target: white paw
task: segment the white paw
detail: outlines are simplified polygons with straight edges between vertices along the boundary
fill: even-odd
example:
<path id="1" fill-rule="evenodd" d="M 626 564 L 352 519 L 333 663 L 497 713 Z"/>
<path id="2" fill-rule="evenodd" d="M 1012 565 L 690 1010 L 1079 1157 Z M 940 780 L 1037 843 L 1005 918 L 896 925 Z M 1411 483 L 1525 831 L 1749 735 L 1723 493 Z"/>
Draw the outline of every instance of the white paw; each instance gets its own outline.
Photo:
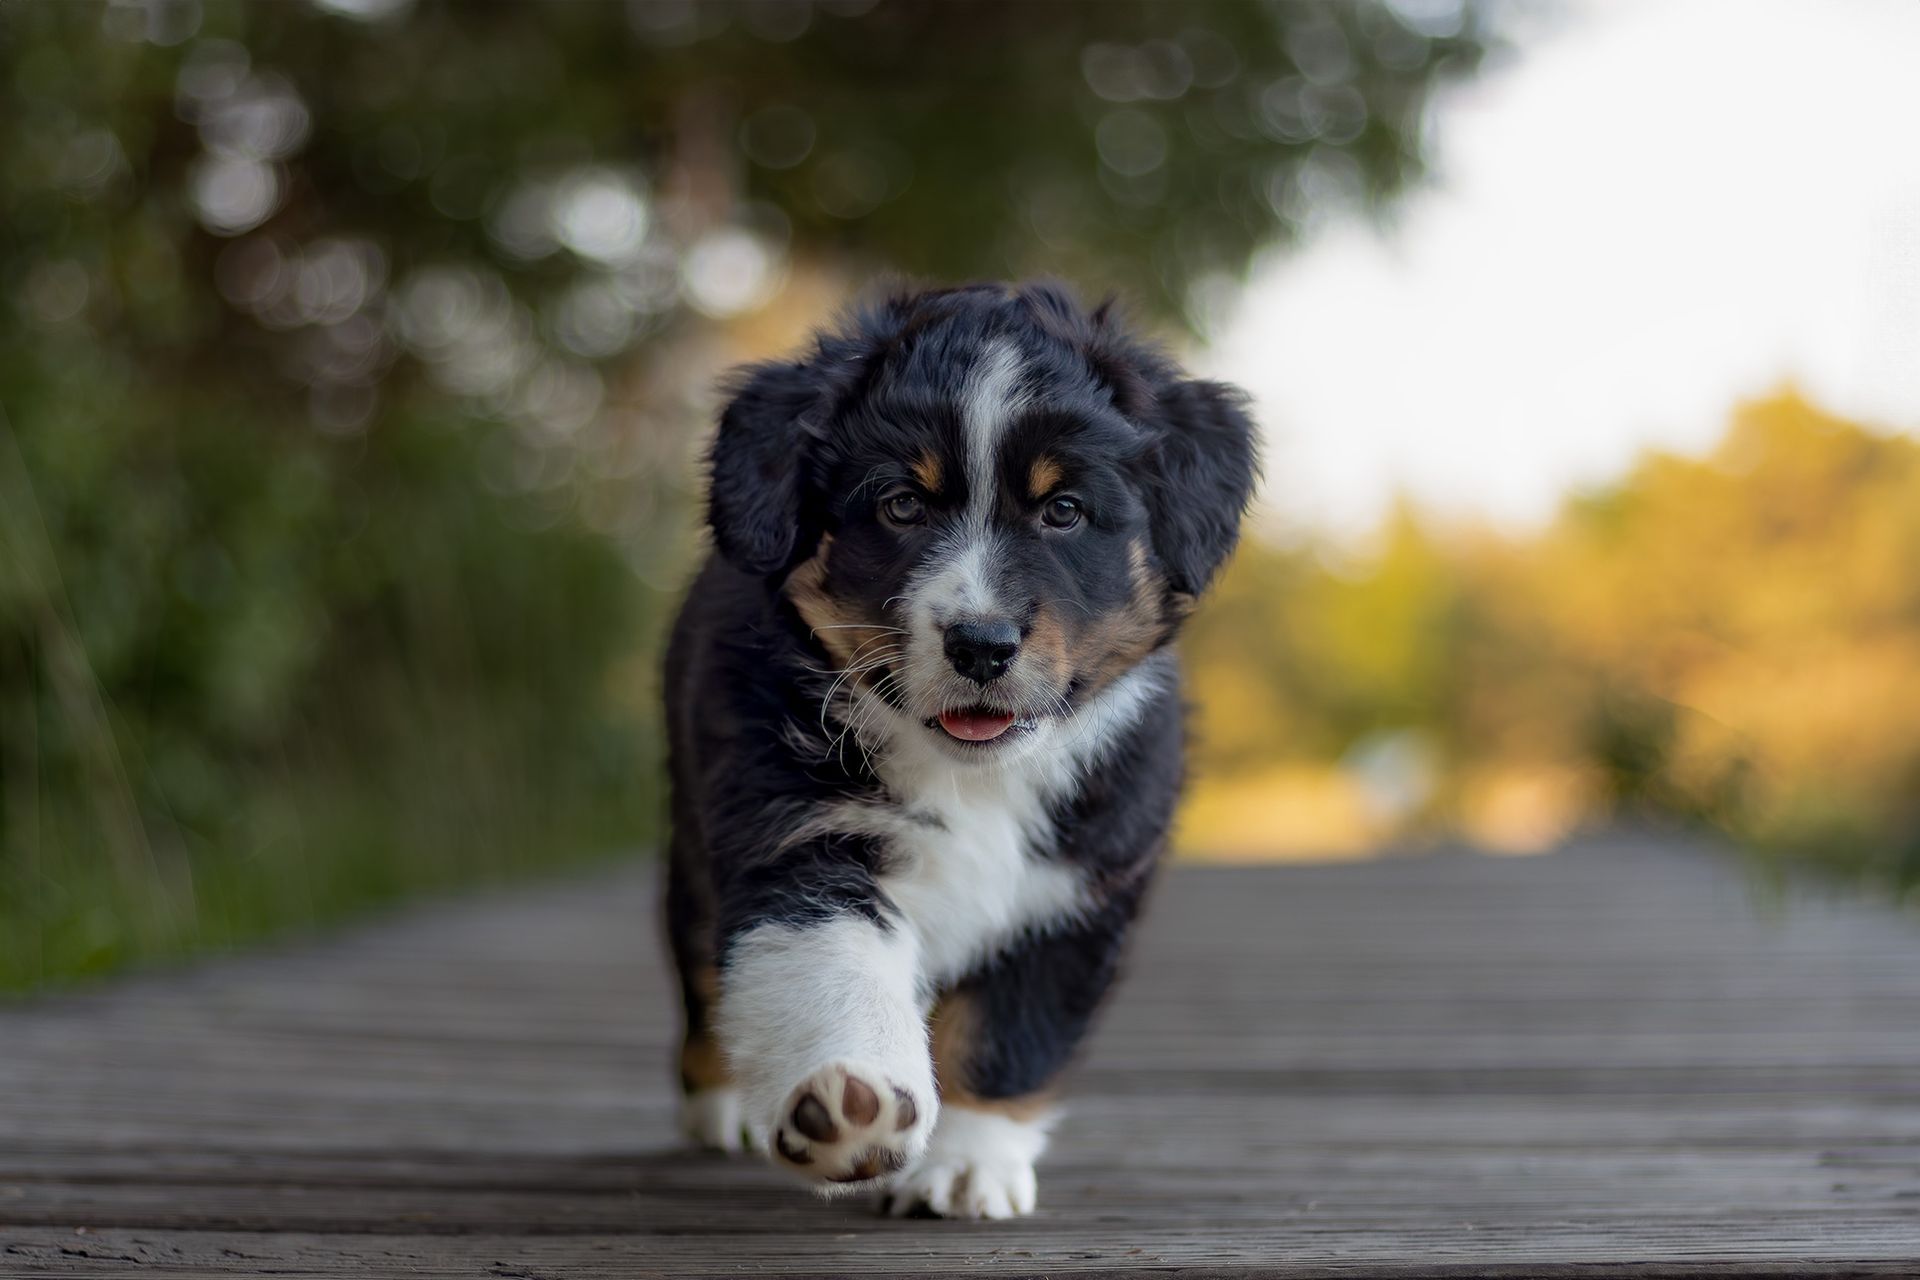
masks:
<path id="1" fill-rule="evenodd" d="M 1033 1213 L 1037 1199 L 1036 1161 L 1044 1149 L 1051 1117 L 1022 1122 L 1002 1115 L 948 1105 L 921 1161 L 893 1181 L 883 1202 L 883 1210 L 894 1217 L 930 1213 L 941 1217 L 1003 1219 Z"/>
<path id="2" fill-rule="evenodd" d="M 694 1143 L 704 1149 L 729 1153 L 755 1149 L 758 1145 L 744 1119 L 743 1102 L 739 1091 L 731 1087 L 716 1087 L 697 1091 L 682 1098 L 682 1125 L 684 1133 Z"/>
<path id="3" fill-rule="evenodd" d="M 776 1163 L 808 1178 L 821 1181 L 823 1191 L 851 1190 L 901 1170 L 924 1148 L 937 1105 L 930 1099 L 869 1066 L 840 1062 L 817 1068 L 791 1090 L 777 1111 L 769 1146 Z"/>

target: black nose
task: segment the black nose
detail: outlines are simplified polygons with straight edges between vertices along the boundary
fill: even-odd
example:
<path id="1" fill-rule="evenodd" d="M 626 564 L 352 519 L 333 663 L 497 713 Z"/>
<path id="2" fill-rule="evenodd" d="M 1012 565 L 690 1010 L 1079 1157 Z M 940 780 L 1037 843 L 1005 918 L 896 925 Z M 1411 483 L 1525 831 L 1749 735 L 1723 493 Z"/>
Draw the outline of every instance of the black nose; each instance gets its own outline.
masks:
<path id="1" fill-rule="evenodd" d="M 1002 675 L 1018 650 L 1021 637 L 1018 627 L 1010 621 L 962 621 L 947 627 L 944 642 L 945 651 L 956 672 L 982 685 Z"/>

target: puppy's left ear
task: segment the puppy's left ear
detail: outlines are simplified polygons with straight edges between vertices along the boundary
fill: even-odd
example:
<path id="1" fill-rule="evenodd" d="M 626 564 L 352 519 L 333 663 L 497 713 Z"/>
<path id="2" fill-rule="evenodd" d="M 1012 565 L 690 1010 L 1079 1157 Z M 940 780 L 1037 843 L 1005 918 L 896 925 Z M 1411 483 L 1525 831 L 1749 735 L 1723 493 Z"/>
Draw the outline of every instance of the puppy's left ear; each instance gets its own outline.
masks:
<path id="1" fill-rule="evenodd" d="M 1247 394 L 1225 383 L 1182 379 L 1160 389 L 1156 402 L 1159 432 L 1147 491 L 1155 552 L 1167 572 L 1169 589 L 1187 597 L 1201 594 L 1237 544 L 1241 520 L 1250 501 L 1258 472 L 1256 430 L 1246 410 Z"/>
<path id="2" fill-rule="evenodd" d="M 819 382 L 808 364 L 771 362 L 744 368 L 732 379 L 732 397 L 724 411 L 710 453 L 709 520 L 719 552 L 737 567 L 757 575 L 776 574 L 811 552 L 818 530 L 811 539 L 804 536 L 803 499 L 806 463 L 811 439 L 806 417 L 822 397 Z"/>

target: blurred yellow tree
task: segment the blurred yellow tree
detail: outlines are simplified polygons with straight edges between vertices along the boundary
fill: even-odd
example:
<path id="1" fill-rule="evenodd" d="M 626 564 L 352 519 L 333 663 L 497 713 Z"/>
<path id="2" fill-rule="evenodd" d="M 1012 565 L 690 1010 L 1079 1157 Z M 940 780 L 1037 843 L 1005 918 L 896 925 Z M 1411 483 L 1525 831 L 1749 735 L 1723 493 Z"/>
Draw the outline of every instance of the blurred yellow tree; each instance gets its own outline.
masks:
<path id="1" fill-rule="evenodd" d="M 1527 537 L 1441 527 L 1405 507 L 1393 513 L 1370 553 L 1336 560 L 1325 548 L 1250 546 L 1188 642 L 1201 727 L 1201 785 L 1185 829 L 1189 848 L 1256 852 L 1259 820 L 1303 844 L 1337 850 L 1421 832 L 1458 832 L 1492 845 L 1520 848 L 1549 843 L 1578 821 L 1621 811 L 1653 811 L 1715 822 L 1759 847 L 1797 851 L 1909 881 L 1920 874 L 1920 515 L 1920 443 L 1840 420 L 1788 392 L 1739 408 L 1723 441 L 1705 458 L 1649 453 L 1620 483 L 1569 500 L 1549 528 Z M 1382 734 L 1414 741 L 1425 776 L 1398 811 L 1367 800 Z M 1328 825 L 1317 829 L 1275 812 L 1300 796 L 1275 780 L 1314 776 Z M 1350 804 L 1325 804 L 1327 790 L 1350 792 Z"/>

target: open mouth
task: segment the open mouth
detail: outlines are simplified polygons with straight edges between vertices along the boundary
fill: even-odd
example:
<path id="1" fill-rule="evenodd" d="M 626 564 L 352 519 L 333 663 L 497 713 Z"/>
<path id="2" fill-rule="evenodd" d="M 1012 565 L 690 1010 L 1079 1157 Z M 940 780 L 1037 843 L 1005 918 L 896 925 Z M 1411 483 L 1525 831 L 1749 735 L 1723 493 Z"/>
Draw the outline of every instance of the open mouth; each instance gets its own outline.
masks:
<path id="1" fill-rule="evenodd" d="M 981 706 L 945 709 L 932 721 L 951 738 L 964 743 L 983 744 L 996 741 L 1021 726 L 1012 713 Z"/>

